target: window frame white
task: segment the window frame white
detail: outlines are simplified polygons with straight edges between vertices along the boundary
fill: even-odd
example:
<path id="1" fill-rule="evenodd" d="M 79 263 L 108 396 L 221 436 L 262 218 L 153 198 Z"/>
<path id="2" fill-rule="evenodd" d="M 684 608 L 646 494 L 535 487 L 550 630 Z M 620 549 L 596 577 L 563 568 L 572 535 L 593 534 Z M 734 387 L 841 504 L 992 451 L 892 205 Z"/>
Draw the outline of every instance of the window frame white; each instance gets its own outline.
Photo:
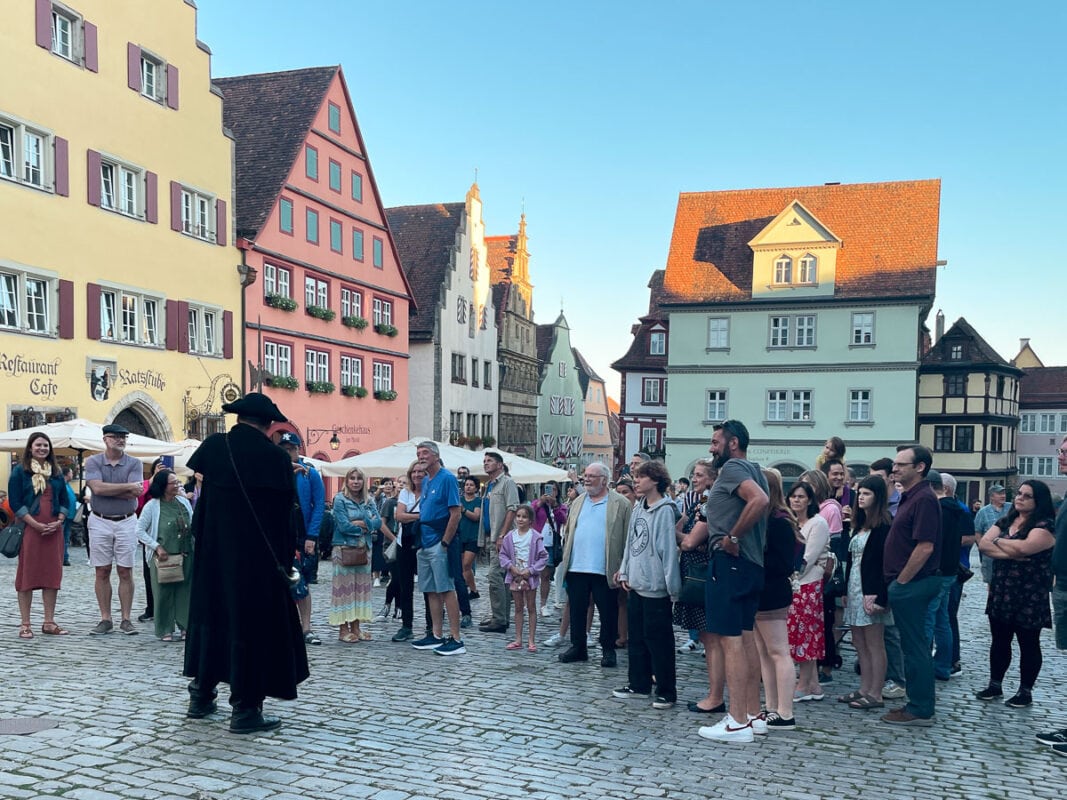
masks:
<path id="1" fill-rule="evenodd" d="M 323 308 L 329 308 L 329 282 L 320 279 L 311 274 L 305 274 L 305 288 L 304 293 L 305 307 L 316 306 Z"/>
<path id="2" fill-rule="evenodd" d="M 708 317 L 707 322 L 707 344 L 706 346 L 708 350 L 729 350 L 730 346 L 730 317 Z"/>
<path id="3" fill-rule="evenodd" d="M 100 295 L 100 339 L 108 342 L 154 348 L 165 347 L 165 330 L 166 296 L 158 292 L 117 284 L 102 284 Z M 148 323 L 148 307 L 155 307 L 155 331 L 150 330 Z M 107 314 L 112 316 L 111 322 L 112 334 L 108 336 Z M 130 328 L 129 320 L 132 315 L 134 337 L 127 335 Z"/>
<path id="4" fill-rule="evenodd" d="M 817 346 L 817 315 L 811 314 L 804 314 L 802 315 L 796 315 L 793 320 L 794 344 L 794 348 L 813 348 Z"/>
<path id="5" fill-rule="evenodd" d="M 58 275 L 48 271 L 36 269 L 12 262 L 0 261 L 0 331 L 15 332 L 33 335 L 57 336 L 58 318 Z M 30 284 L 39 285 L 44 289 L 39 296 L 35 293 L 31 302 Z M 33 324 L 32 319 L 40 319 L 39 324 Z M 14 294 L 12 308 L 11 288 Z"/>
<path id="6" fill-rule="evenodd" d="M 1037 433 L 1037 412 L 1026 412 L 1020 414 L 1020 422 L 1019 429 L 1020 433 Z"/>
<path id="7" fill-rule="evenodd" d="M 773 284 L 781 286 L 791 285 L 793 282 L 792 278 L 793 274 L 793 258 L 787 254 L 782 254 L 774 260 L 773 267 Z"/>
<path id="8" fill-rule="evenodd" d="M 372 366 L 373 386 L 375 392 L 380 391 L 391 391 L 393 388 L 393 364 L 389 362 L 374 360 Z"/>
<path id="9" fill-rule="evenodd" d="M 705 397 L 705 417 L 704 421 L 710 423 L 719 422 L 728 419 L 728 390 L 724 389 L 707 389 Z M 713 403 L 716 409 L 721 408 L 721 415 L 713 414 Z"/>
<path id="10" fill-rule="evenodd" d="M 287 377 L 292 377 L 292 345 L 274 341 L 266 340 L 263 344 L 263 369 L 272 376 Z"/>
<path id="11" fill-rule="evenodd" d="M 795 283 L 799 285 L 815 285 L 817 282 L 818 268 L 818 257 L 811 253 L 805 253 L 797 262 L 796 278 Z"/>
<path id="12" fill-rule="evenodd" d="M 0 179 L 51 193 L 55 192 L 55 177 L 54 134 L 48 129 L 12 115 L 0 112 L 0 128 L 9 131 L 7 146 L 0 137 Z M 31 164 L 29 146 L 31 142 L 37 142 L 34 151 L 35 162 Z M 31 178 L 36 171 L 36 179 Z"/>
<path id="13" fill-rule="evenodd" d="M 330 351 L 320 350 L 310 347 L 305 347 L 305 382 L 329 382 L 330 378 Z"/>
<path id="14" fill-rule="evenodd" d="M 362 370 L 363 360 L 361 357 L 355 355 L 342 353 L 340 357 L 340 377 L 341 385 L 363 386 Z"/>
<path id="15" fill-rule="evenodd" d="M 145 221 L 145 191 L 146 169 L 108 154 L 100 154 L 100 199 L 99 207 L 103 210 L 141 221 Z"/>
<path id="16" fill-rule="evenodd" d="M 642 378 L 642 405 L 662 405 L 662 380 L 658 378 L 646 378 Z"/>
<path id="17" fill-rule="evenodd" d="M 659 428 L 642 426 L 640 429 L 640 449 L 644 451 L 654 450 L 658 450 L 659 434 Z"/>
<path id="18" fill-rule="evenodd" d="M 847 417 L 846 422 L 853 424 L 869 424 L 873 422 L 873 390 L 869 388 L 849 389 Z"/>
<path id="19" fill-rule="evenodd" d="M 162 105 L 166 103 L 167 77 L 167 61 L 154 53 L 140 49 L 140 95 L 152 101 Z"/>
<path id="20" fill-rule="evenodd" d="M 203 303 L 189 302 L 187 323 L 189 334 L 189 352 L 210 357 L 222 357 L 223 337 L 222 331 L 223 311 L 221 307 Z"/>
<path id="21" fill-rule="evenodd" d="M 264 264 L 264 295 L 273 294 L 292 299 L 291 288 L 291 269 L 266 262 Z"/>
<path id="22" fill-rule="evenodd" d="M 766 414 L 765 423 L 793 425 L 811 425 L 815 423 L 814 408 L 814 389 L 768 389 L 765 394 L 765 410 Z M 807 411 L 807 417 L 803 416 L 805 407 Z"/>
<path id="23" fill-rule="evenodd" d="M 850 347 L 866 347 L 875 345 L 875 314 L 872 310 L 868 312 L 852 312 L 850 328 Z"/>
<path id="24" fill-rule="evenodd" d="M 666 354 L 666 331 L 651 331 L 649 341 L 649 355 L 656 356 L 661 356 Z"/>
<path id="25" fill-rule="evenodd" d="M 362 317 L 362 292 L 349 286 L 341 286 L 341 317 L 350 316 Z"/>
<path id="26" fill-rule="evenodd" d="M 378 296 L 373 298 L 372 305 L 373 324 L 377 325 L 381 324 L 392 325 L 392 317 L 393 305 L 392 301 Z"/>
<path id="27" fill-rule="evenodd" d="M 181 185 L 181 217 L 182 233 L 197 239 L 213 243 L 217 241 L 217 233 L 216 229 L 217 219 L 217 196 L 186 185 Z"/>
<path id="28" fill-rule="evenodd" d="M 777 349 L 782 349 L 791 347 L 791 332 L 793 324 L 793 318 L 788 315 L 773 315 L 769 317 L 769 327 L 768 348 Z"/>

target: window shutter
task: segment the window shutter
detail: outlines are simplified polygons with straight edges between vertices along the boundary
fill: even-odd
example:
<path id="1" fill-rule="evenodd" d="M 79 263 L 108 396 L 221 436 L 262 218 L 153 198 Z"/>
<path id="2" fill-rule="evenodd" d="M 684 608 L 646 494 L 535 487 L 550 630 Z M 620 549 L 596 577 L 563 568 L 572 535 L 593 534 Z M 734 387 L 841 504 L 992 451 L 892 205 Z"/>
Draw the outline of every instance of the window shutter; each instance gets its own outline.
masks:
<path id="1" fill-rule="evenodd" d="M 222 200 L 216 200 L 216 241 L 219 246 L 227 246 L 228 219 L 227 212 L 227 203 Z"/>
<path id="2" fill-rule="evenodd" d="M 58 324 L 58 334 L 60 339 L 74 339 L 74 322 L 73 281 L 60 279 L 58 283 L 58 305 L 59 309 Z"/>
<path id="3" fill-rule="evenodd" d="M 101 296 L 101 287 L 93 283 L 87 283 L 86 287 L 87 291 L 87 302 L 86 306 L 87 322 L 87 338 L 98 341 L 101 337 L 101 318 L 100 314 Z"/>
<path id="4" fill-rule="evenodd" d="M 99 153 L 92 150 L 87 150 L 87 182 L 88 204 L 95 206 L 100 206 L 101 198 L 101 158 Z"/>
<path id="5" fill-rule="evenodd" d="M 178 68 L 168 63 L 166 66 L 167 95 L 166 99 L 168 107 L 175 110 L 179 109 L 179 73 Z"/>
<path id="6" fill-rule="evenodd" d="M 140 93 L 141 89 L 141 69 L 140 65 L 141 57 L 141 52 L 140 47 L 132 43 L 128 43 L 128 87 Z"/>
<path id="7" fill-rule="evenodd" d="M 54 188 L 57 195 L 65 197 L 69 196 L 69 141 L 58 136 L 53 138 L 54 152 Z"/>
<path id="8" fill-rule="evenodd" d="M 83 26 L 84 48 L 84 64 L 86 69 L 94 73 L 98 73 L 98 55 L 97 32 L 97 26 L 87 21 L 83 21 Z"/>
<path id="9" fill-rule="evenodd" d="M 177 301 L 177 319 L 178 335 L 177 339 L 179 352 L 184 353 L 189 353 L 189 316 L 188 303 L 181 301 Z"/>
<path id="10" fill-rule="evenodd" d="M 51 15 L 52 9 L 51 0 L 36 0 L 36 43 L 41 47 L 51 51 Z"/>
<path id="11" fill-rule="evenodd" d="M 182 187 L 178 182 L 170 181 L 170 188 L 171 210 L 171 229 L 177 231 L 182 231 L 182 222 L 181 201 Z"/>
<path id="12" fill-rule="evenodd" d="M 233 313 L 230 311 L 224 311 L 222 316 L 223 324 L 223 357 L 229 359 L 233 359 L 233 338 L 234 334 L 233 327 Z"/>
<path id="13" fill-rule="evenodd" d="M 166 300 L 165 305 L 165 349 L 174 351 L 178 349 L 179 332 L 179 302 L 172 300 Z"/>
<path id="14" fill-rule="evenodd" d="M 158 178 L 157 174 L 150 171 L 146 171 L 145 176 L 145 213 L 146 221 L 154 224 L 158 222 Z"/>

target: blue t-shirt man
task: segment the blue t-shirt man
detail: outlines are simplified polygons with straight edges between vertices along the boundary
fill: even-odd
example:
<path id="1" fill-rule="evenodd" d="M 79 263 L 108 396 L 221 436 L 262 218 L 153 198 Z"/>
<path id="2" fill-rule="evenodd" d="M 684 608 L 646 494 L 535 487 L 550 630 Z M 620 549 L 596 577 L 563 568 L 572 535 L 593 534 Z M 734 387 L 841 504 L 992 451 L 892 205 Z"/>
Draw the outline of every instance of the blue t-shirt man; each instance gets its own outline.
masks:
<path id="1" fill-rule="evenodd" d="M 420 509 L 421 547 L 428 548 L 440 542 L 447 527 L 450 515 L 449 508 L 461 506 L 458 485 L 454 477 L 442 467 L 432 479 L 428 474 L 423 480 Z"/>

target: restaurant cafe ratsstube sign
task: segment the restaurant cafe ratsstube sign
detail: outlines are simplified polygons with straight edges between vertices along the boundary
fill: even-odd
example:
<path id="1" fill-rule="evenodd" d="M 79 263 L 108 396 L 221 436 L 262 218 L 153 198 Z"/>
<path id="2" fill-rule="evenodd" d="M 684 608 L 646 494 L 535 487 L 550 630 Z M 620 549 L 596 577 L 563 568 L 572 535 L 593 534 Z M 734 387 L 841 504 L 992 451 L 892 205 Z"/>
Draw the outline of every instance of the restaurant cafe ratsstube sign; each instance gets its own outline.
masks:
<path id="1" fill-rule="evenodd" d="M 133 387 L 164 392 L 166 388 L 166 380 L 162 372 L 150 369 L 138 370 L 120 369 L 116 361 L 103 359 L 90 359 L 87 377 L 90 395 L 94 400 L 103 401 L 108 399 L 112 386 Z M 60 391 L 59 372 L 62 361 L 59 357 L 49 360 L 43 360 L 18 354 L 0 353 L 0 375 L 15 379 L 26 379 L 29 393 L 43 400 L 54 400 Z"/>

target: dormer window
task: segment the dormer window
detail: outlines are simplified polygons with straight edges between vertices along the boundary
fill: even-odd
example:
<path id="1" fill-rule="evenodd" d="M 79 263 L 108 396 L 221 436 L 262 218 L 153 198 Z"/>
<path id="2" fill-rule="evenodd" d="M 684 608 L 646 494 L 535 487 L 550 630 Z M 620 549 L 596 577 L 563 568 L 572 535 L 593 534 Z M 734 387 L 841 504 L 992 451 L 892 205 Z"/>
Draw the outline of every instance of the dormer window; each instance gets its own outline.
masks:
<path id="1" fill-rule="evenodd" d="M 950 346 L 949 357 L 951 361 L 959 361 L 963 360 L 964 354 L 964 348 L 962 344 L 954 344 Z"/>
<path id="2" fill-rule="evenodd" d="M 788 256 L 782 254 L 775 262 L 774 284 L 788 284 L 792 283 L 792 274 L 793 260 Z"/>
<path id="3" fill-rule="evenodd" d="M 813 255 L 809 253 L 800 259 L 799 266 L 798 283 L 805 284 L 812 284 L 816 283 L 817 273 L 817 258 Z"/>
<path id="4" fill-rule="evenodd" d="M 649 353 L 651 355 L 665 355 L 665 332 L 652 332 L 650 336 Z"/>

